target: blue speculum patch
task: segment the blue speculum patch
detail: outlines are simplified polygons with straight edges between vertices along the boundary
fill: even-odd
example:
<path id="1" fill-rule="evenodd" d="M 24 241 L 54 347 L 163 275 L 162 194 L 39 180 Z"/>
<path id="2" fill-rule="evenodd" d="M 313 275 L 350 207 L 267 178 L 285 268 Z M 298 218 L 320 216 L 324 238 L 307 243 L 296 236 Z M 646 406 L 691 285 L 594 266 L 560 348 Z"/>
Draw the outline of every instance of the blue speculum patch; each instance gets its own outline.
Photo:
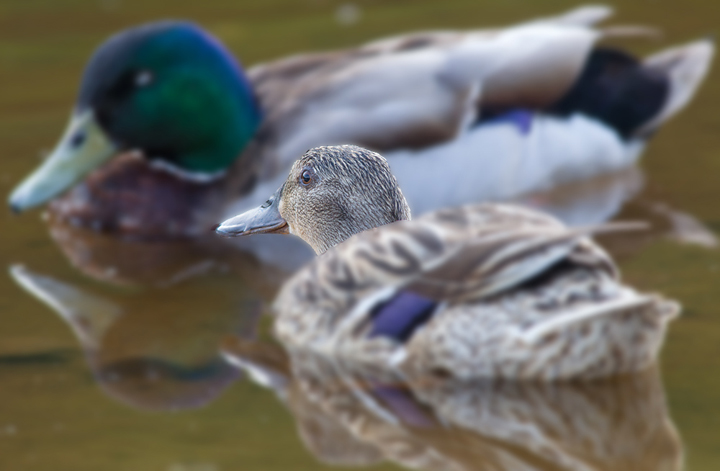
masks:
<path id="1" fill-rule="evenodd" d="M 375 397 L 381 400 L 384 405 L 390 409 L 394 416 L 400 419 L 403 423 L 420 428 L 428 428 L 433 427 L 435 423 L 414 398 L 410 392 L 406 389 L 389 385 L 375 384 L 372 388 L 372 392 Z"/>
<path id="2" fill-rule="evenodd" d="M 532 128 L 533 112 L 525 109 L 515 109 L 496 116 L 482 123 L 483 125 L 496 124 L 510 124 L 516 127 L 520 134 L 525 135 L 529 134 Z"/>
<path id="3" fill-rule="evenodd" d="M 401 291 L 388 301 L 376 308 L 372 314 L 372 325 L 370 337 L 383 336 L 389 337 L 401 342 L 407 341 L 418 327 L 427 322 L 434 313 L 437 303 L 433 300 L 408 291 Z"/>

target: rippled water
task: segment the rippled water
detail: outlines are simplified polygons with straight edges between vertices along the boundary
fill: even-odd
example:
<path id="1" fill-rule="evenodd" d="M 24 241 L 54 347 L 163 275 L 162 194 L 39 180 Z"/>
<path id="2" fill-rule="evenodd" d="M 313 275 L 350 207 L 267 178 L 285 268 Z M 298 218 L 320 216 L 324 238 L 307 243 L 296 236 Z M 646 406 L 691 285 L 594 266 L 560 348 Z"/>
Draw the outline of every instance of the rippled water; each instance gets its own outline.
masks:
<path id="1" fill-rule="evenodd" d="M 349 463 L 387 470 L 423 457 L 437 470 L 451 462 L 488 470 L 501 465 L 517 470 L 521 461 L 541 469 L 669 469 L 714 470 L 720 468 L 720 250 L 681 242 L 689 234 L 701 243 L 720 232 L 720 114 L 720 81 L 713 71 L 693 104 L 656 137 L 642 161 L 643 190 L 624 207 L 619 217 L 649 219 L 655 226 L 649 233 L 618 236 L 604 240 L 620 260 L 627 281 L 646 290 L 657 290 L 683 301 L 685 314 L 672 325 L 659 371 L 627 381 L 583 386 L 543 387 L 464 385 L 415 392 L 443 412 L 435 416 L 405 391 L 377 383 L 365 389 L 367 396 L 396 414 L 396 427 L 380 422 L 353 402 L 358 397 L 323 384 L 316 392 L 344 405 L 316 411 L 296 386 L 310 377 L 289 377 L 282 351 L 268 340 L 266 319 L 257 320 L 284 275 L 283 267 L 272 266 L 212 239 L 192 244 L 141 245 L 123 243 L 45 223 L 36 211 L 18 217 L 0 211 L 0 263 L 13 268 L 14 277 L 32 287 L 62 294 L 74 309 L 51 309 L 23 290 L 10 274 L 0 277 L 0 470 L 158 470 L 179 471 L 343 469 Z M 3 0 L 0 6 L 0 193 L 5 194 L 51 148 L 65 123 L 88 52 L 111 32 L 141 21 L 166 17 L 191 17 L 218 34 L 247 65 L 294 52 L 344 46 L 411 29 L 458 28 L 507 23 L 573 6 L 567 1 L 364 1 L 351 4 L 321 0 L 246 2 L 235 0 L 162 2 L 121 0 L 81 1 Z M 667 35 L 660 42 L 635 42 L 638 52 L 714 32 L 720 20 L 720 7 L 715 0 L 646 0 L 618 5 L 620 22 L 661 25 Z M 260 342 L 238 342 L 270 375 L 270 390 L 244 379 L 217 354 L 217 345 L 228 333 L 247 340 L 259 332 Z M 499 436 L 497 430 L 511 430 L 519 424 L 531 427 L 542 444 L 529 437 Z M 536 198 L 572 198 L 578 188 Z M 274 238 L 265 249 L 273 252 L 287 240 Z"/>

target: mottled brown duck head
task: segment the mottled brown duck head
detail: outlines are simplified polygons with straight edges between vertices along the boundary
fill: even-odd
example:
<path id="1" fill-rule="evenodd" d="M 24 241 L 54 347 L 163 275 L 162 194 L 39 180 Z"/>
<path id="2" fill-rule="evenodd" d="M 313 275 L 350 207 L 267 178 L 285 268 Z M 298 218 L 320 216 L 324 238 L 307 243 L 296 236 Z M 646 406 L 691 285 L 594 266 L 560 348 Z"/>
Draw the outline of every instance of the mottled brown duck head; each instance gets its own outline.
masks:
<path id="1" fill-rule="evenodd" d="M 319 254 L 357 233 L 400 220 L 410 220 L 410 209 L 385 158 L 376 153 L 356 146 L 346 145 L 313 148 L 305 153 L 293 166 L 285 183 L 262 205 L 225 221 L 216 229 L 221 235 L 234 236 L 262 233 L 289 233 L 301 237 Z"/>

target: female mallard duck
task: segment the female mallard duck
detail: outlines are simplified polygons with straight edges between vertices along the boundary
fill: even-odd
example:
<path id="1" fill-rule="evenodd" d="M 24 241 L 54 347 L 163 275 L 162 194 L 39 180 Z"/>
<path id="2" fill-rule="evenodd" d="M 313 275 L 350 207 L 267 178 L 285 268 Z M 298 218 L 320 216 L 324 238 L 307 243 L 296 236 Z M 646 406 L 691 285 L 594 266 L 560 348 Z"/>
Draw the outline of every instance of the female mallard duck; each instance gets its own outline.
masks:
<path id="1" fill-rule="evenodd" d="M 546 380 L 601 377 L 644 369 L 653 362 L 661 345 L 667 322 L 678 314 L 679 304 L 656 295 L 642 294 L 622 284 L 612 259 L 586 236 L 589 230 L 571 230 L 549 216 L 512 206 L 488 204 L 441 210 L 410 222 L 410 210 L 384 157 L 355 146 L 313 148 L 294 164 L 284 184 L 265 204 L 222 223 L 217 232 L 228 235 L 280 232 L 295 234 L 310 244 L 320 256 L 290 279 L 282 288 L 274 304 L 277 315 L 275 334 L 289 348 L 328 354 L 358 365 L 419 375 L 433 374 L 463 378 L 488 376 Z"/>
<path id="2" fill-rule="evenodd" d="M 504 29 L 482 31 L 421 33 L 395 37 L 345 51 L 296 56 L 253 67 L 247 75 L 220 42 L 193 24 L 181 22 L 152 23 L 122 32 L 102 44 L 87 66 L 69 127 L 51 156 L 11 194 L 10 205 L 16 212 L 39 205 L 74 187 L 69 193 L 52 201 L 51 216 L 94 229 L 143 237 L 198 234 L 219 218 L 226 204 L 263 181 L 247 202 L 277 186 L 298 154 L 316 145 L 354 143 L 388 154 L 416 212 L 473 201 L 511 197 L 566 181 L 611 171 L 632 164 L 650 133 L 688 102 L 707 71 L 714 48 L 709 41 L 699 41 L 640 61 L 621 51 L 596 44 L 619 29 L 598 30 L 592 26 L 612 13 L 609 8 L 594 6 Z M 430 189 L 422 183 L 428 179 L 448 182 Z"/>

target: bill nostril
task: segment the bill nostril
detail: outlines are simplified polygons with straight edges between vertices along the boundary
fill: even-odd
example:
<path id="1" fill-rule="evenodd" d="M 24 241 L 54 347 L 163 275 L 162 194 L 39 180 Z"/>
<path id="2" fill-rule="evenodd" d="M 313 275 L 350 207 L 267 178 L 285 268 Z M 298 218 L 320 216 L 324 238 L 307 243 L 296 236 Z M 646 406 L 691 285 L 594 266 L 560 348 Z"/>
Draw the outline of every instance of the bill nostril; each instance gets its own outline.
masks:
<path id="1" fill-rule="evenodd" d="M 81 146 L 86 140 L 86 134 L 83 132 L 78 132 L 71 138 L 70 142 L 70 146 L 74 148 L 77 148 Z"/>

